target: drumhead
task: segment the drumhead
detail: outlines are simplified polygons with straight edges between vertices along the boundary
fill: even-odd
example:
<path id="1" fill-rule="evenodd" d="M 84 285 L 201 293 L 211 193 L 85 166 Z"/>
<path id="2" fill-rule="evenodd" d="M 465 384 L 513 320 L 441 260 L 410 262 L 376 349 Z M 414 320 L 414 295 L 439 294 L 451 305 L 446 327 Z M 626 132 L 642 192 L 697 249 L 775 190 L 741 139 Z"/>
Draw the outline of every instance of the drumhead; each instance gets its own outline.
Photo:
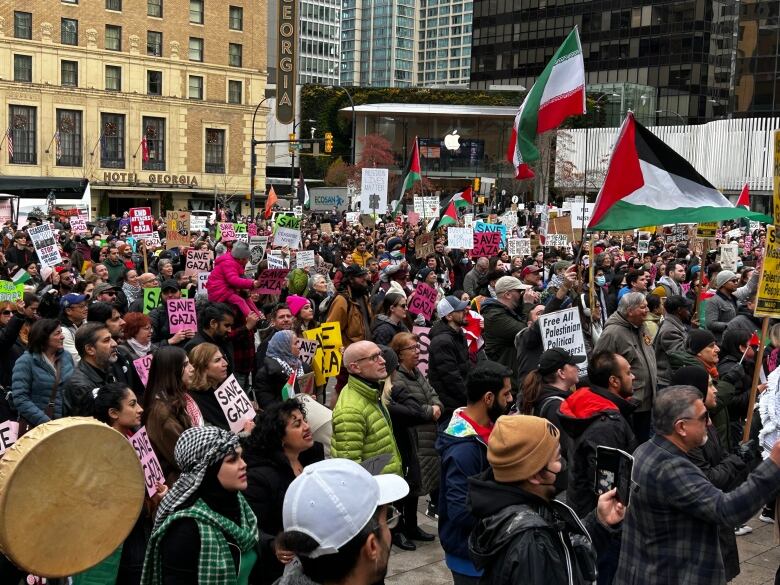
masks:
<path id="1" fill-rule="evenodd" d="M 42 577 L 53 578 L 72 575 L 92 567 L 110 555 L 126 538 L 138 519 L 146 492 L 141 464 L 130 442 L 120 433 L 92 418 L 73 417 L 54 420 L 33 429 L 7 450 L 0 461 L 0 550 L 21 569 Z"/>

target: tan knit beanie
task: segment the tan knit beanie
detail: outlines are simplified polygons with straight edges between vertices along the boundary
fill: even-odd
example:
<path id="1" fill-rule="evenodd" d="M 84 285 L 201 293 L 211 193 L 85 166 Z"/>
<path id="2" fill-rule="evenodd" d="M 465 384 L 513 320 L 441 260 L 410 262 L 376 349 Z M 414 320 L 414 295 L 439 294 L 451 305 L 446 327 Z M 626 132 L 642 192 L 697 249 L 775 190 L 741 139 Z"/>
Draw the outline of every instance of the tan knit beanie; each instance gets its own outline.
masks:
<path id="1" fill-rule="evenodd" d="M 522 415 L 500 416 L 490 434 L 487 456 L 496 480 L 500 482 L 515 482 L 525 480 L 542 470 L 553 456 L 559 445 L 560 432 L 556 427 L 544 418 Z"/>

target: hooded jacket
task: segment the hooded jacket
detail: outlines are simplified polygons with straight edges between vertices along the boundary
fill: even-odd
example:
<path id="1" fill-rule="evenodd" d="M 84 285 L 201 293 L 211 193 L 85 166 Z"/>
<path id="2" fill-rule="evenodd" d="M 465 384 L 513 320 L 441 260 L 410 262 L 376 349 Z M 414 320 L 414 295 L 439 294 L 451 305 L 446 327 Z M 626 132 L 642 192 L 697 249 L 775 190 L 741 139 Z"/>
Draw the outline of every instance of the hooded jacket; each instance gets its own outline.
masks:
<path id="1" fill-rule="evenodd" d="M 238 289 L 252 289 L 254 280 L 241 277 L 244 273 L 244 266 L 229 253 L 224 253 L 216 258 L 213 269 L 209 276 L 208 282 L 206 286 L 208 295 L 208 300 L 212 302 L 224 302 L 229 300 L 230 296 L 236 294 Z"/>
<path id="2" fill-rule="evenodd" d="M 512 370 L 512 385 L 515 390 L 517 389 L 518 358 L 514 343 L 516 335 L 527 327 L 527 321 L 518 313 L 512 310 L 496 299 L 487 299 L 482 304 L 480 312 L 486 322 L 483 336 L 485 343 L 485 352 L 489 359 L 500 363 Z"/>
<path id="3" fill-rule="evenodd" d="M 740 306 L 737 311 L 737 316 L 728 323 L 726 327 L 726 331 L 733 330 L 745 330 L 751 334 L 757 331 L 760 331 L 762 326 L 762 320 L 760 317 L 756 317 L 751 311 L 744 306 Z"/>
<path id="4" fill-rule="evenodd" d="M 672 369 L 669 361 L 669 352 L 683 352 L 685 349 L 685 345 L 688 329 L 684 323 L 676 316 L 671 314 L 667 314 L 662 321 L 657 334 L 654 340 L 654 348 L 657 366 L 658 378 L 658 382 L 659 386 L 669 386 L 671 382 Z"/>
<path id="5" fill-rule="evenodd" d="M 596 508 L 598 497 L 594 489 L 594 481 L 596 476 L 597 446 L 608 446 L 632 453 L 638 445 L 628 419 L 636 406 L 628 401 L 599 387 L 593 386 L 589 388 L 580 388 L 568 397 L 561 406 L 559 416 L 561 427 L 573 441 L 568 460 L 571 465 L 567 494 L 567 502 L 579 516 L 583 516 Z"/>
<path id="6" fill-rule="evenodd" d="M 459 407 L 454 413 L 446 429 L 439 432 L 436 442 L 436 447 L 441 459 L 441 470 L 438 512 L 439 516 L 438 531 L 441 545 L 445 552 L 445 560 L 448 567 L 455 572 L 471 576 L 481 575 L 469 558 L 468 536 L 477 523 L 468 506 L 468 478 L 488 470 L 487 445 L 470 423 L 460 416 L 464 409 Z"/>
<path id="7" fill-rule="evenodd" d="M 409 331 L 405 324 L 401 322 L 394 324 L 386 314 L 378 314 L 371 326 L 372 339 L 375 343 L 389 346 L 391 340 L 396 334 Z"/>
<path id="8" fill-rule="evenodd" d="M 472 511 L 478 522 L 469 539 L 469 552 L 476 566 L 485 570 L 481 582 L 493 585 L 582 585 L 594 583 L 596 579 L 596 549 L 604 549 L 612 531 L 602 526 L 592 512 L 581 521 L 570 507 L 555 500 L 548 502 L 523 490 L 519 486 L 496 482 L 491 469 L 469 480 L 469 498 Z"/>
<path id="9" fill-rule="evenodd" d="M 446 321 L 440 320 L 431 327 L 430 334 L 428 377 L 429 381 L 437 393 L 444 407 L 441 418 L 442 422 L 448 419 L 456 408 L 464 407 L 467 402 L 466 377 L 472 365 L 469 355 L 465 334 L 460 329 L 456 330 L 452 329 Z"/>
<path id="10" fill-rule="evenodd" d="M 651 409 L 655 392 L 657 387 L 657 373 L 656 360 L 651 338 L 648 334 L 644 323 L 639 327 L 634 327 L 620 312 L 615 312 L 609 318 L 599 339 L 594 348 L 594 353 L 605 351 L 621 354 L 629 363 L 635 377 L 634 384 L 634 398 L 639 404 L 637 412 L 645 412 Z"/>

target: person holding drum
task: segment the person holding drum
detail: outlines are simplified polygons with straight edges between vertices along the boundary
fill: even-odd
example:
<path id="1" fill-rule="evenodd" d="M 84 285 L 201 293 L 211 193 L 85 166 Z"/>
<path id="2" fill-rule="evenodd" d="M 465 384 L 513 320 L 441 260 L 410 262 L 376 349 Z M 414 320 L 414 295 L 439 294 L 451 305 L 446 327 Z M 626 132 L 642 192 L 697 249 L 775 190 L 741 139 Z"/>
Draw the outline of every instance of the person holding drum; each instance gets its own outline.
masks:
<path id="1" fill-rule="evenodd" d="M 162 501 L 157 513 L 154 529 L 148 545 L 141 584 L 146 585 L 173 583 L 180 585 L 227 584 L 246 585 L 257 558 L 256 548 L 259 538 L 257 519 L 241 493 L 247 486 L 247 466 L 243 459 L 238 436 L 216 426 L 193 427 L 184 431 L 175 446 L 175 460 L 181 471 L 179 478 Z"/>
<path id="2" fill-rule="evenodd" d="M 34 427 L 62 416 L 63 389 L 74 370 L 74 363 L 69 353 L 63 350 L 64 335 L 57 319 L 41 319 L 32 325 L 28 339 L 28 350 L 15 362 L 12 378 L 12 391 L 15 409 L 20 413 L 20 435 L 24 426 Z"/>

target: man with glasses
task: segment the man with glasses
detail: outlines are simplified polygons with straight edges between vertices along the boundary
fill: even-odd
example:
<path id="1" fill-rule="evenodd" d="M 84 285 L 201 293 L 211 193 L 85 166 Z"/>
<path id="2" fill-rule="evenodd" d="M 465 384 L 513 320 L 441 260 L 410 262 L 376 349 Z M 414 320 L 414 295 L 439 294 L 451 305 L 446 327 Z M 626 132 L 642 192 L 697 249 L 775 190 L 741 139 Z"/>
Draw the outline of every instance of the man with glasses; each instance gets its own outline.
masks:
<path id="1" fill-rule="evenodd" d="M 705 311 L 705 327 L 713 332 L 717 341 L 720 343 L 724 332 L 729 322 L 737 316 L 737 301 L 744 300 L 756 293 L 761 267 L 761 261 L 759 258 L 756 269 L 747 284 L 739 288 L 739 276 L 729 269 L 720 271 L 712 282 L 713 289 L 717 291 L 714 297 L 707 300 Z"/>
<path id="2" fill-rule="evenodd" d="M 80 295 L 72 293 L 63 296 L 60 300 L 60 314 L 59 318 L 62 328 L 62 332 L 64 337 L 63 344 L 63 349 L 69 353 L 73 359 L 74 365 L 78 365 L 80 357 L 76 347 L 75 340 L 77 330 L 86 322 L 88 311 L 87 303 L 88 297 L 85 295 Z"/>
<path id="3" fill-rule="evenodd" d="M 348 372 L 348 381 L 339 396 L 333 412 L 331 447 L 331 456 L 350 459 L 359 463 L 373 457 L 384 454 L 390 455 L 390 459 L 384 468 L 383 473 L 394 473 L 402 476 L 401 457 L 393 433 L 388 412 L 382 402 L 382 386 L 380 382 L 388 376 L 381 349 L 374 343 L 367 341 L 359 341 L 349 346 L 344 352 L 342 368 Z"/>
<path id="4" fill-rule="evenodd" d="M 141 274 L 138 278 L 138 284 L 142 289 L 159 287 L 159 281 L 157 276 L 152 273 L 149 272 Z M 128 312 L 143 312 L 143 293 L 141 293 L 137 299 L 130 303 Z"/>
<path id="5" fill-rule="evenodd" d="M 112 304 L 117 300 L 118 289 L 114 285 L 107 283 L 98 283 L 93 290 L 91 300 L 93 302 L 104 302 Z"/>
<path id="6" fill-rule="evenodd" d="M 682 583 L 689 585 L 721 585 L 726 583 L 725 570 L 719 544 L 719 531 L 743 524 L 761 509 L 767 500 L 774 500 L 780 490 L 780 440 L 774 444 L 768 458 L 761 463 L 740 486 L 726 493 L 715 487 L 706 476 L 686 455 L 707 441 L 708 412 L 699 390 L 692 386 L 670 386 L 657 395 L 653 408 L 653 421 L 656 434 L 634 452 L 631 498 L 622 528 L 621 552 L 615 583 L 640 583 L 647 585 Z"/>

